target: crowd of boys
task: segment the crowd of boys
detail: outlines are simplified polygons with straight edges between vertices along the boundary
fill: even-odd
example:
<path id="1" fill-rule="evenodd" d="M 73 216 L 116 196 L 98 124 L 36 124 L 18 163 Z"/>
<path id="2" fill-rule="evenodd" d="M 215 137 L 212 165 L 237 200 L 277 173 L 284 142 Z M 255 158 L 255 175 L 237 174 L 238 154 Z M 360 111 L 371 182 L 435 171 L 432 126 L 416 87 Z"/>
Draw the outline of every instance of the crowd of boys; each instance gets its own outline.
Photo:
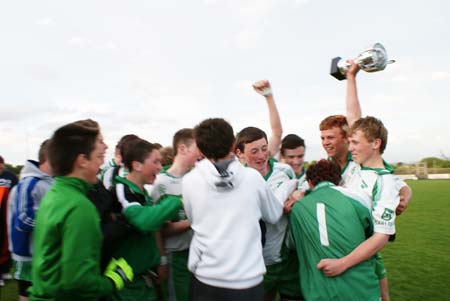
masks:
<path id="1" fill-rule="evenodd" d="M 337 115 L 327 117 L 320 124 L 322 146 L 329 156 L 306 169 L 304 165 L 305 143 L 301 137 L 291 133 L 282 138 L 282 127 L 269 81 L 258 81 L 252 87 L 267 100 L 271 129 L 269 138 L 261 129 L 249 126 L 235 134 L 231 125 L 222 118 L 206 119 L 191 129 L 181 129 L 174 134 L 172 146 L 164 148 L 134 135 L 125 135 L 116 145 L 114 158 L 100 171 L 107 149 L 98 123 L 90 119 L 77 121 L 60 127 L 41 145 L 38 162 L 29 160 L 22 170 L 18 184 L 9 181 L 7 189 L 0 190 L 2 209 L 8 203 L 8 214 L 3 214 L 2 233 L 7 227 L 15 277 L 18 282 L 20 300 L 201 300 L 372 300 L 389 300 L 386 272 L 379 252 L 395 235 L 395 217 L 405 210 L 411 198 L 411 189 L 393 174 L 393 168 L 381 158 L 387 143 L 387 131 L 382 122 L 374 117 L 362 118 L 356 87 L 357 66 L 353 62 L 347 74 L 347 116 Z M 4 186 L 3 158 L 0 157 L 0 186 Z"/>

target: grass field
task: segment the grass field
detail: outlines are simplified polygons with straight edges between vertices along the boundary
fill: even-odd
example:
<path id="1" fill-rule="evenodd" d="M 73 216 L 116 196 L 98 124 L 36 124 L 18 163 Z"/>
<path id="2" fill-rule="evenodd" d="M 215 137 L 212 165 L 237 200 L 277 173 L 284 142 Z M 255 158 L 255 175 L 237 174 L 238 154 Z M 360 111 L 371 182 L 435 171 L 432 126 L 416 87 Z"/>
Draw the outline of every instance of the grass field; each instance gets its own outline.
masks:
<path id="1" fill-rule="evenodd" d="M 427 180 L 423 181 L 413 181 L 407 182 L 413 190 L 413 200 L 406 212 L 397 218 L 397 234 L 396 241 L 388 244 L 383 252 L 383 256 L 389 277 L 391 301 L 441 301 L 450 300 L 450 180 Z M 9 281 L 5 288 L 0 289 L 0 301 L 18 301 L 14 282 Z"/>

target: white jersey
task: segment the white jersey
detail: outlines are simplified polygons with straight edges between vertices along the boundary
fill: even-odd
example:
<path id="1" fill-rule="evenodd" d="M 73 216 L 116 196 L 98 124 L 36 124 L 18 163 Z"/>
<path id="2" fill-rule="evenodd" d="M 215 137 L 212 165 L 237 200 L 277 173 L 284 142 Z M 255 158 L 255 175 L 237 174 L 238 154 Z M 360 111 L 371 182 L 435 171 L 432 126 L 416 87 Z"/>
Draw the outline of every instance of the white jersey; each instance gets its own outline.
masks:
<path id="1" fill-rule="evenodd" d="M 297 180 L 298 180 L 298 184 L 297 189 L 298 190 L 304 193 L 305 192 L 310 189 L 309 185 L 306 179 L 306 169 L 304 166 L 302 172 L 299 176 L 296 176 Z"/>
<path id="2" fill-rule="evenodd" d="M 372 218 L 374 225 L 374 232 L 391 235 L 395 233 L 395 210 L 399 203 L 399 190 L 406 184 L 393 174 L 393 170 L 391 166 L 384 161 L 385 168 L 377 168 L 375 169 L 363 167 L 351 160 L 351 157 L 343 171 L 342 180 L 342 185 L 360 196 L 358 200 L 362 200 L 362 204 L 368 208 L 371 212 Z"/>
<path id="3" fill-rule="evenodd" d="M 166 195 L 172 195 L 181 196 L 182 190 L 182 177 L 175 177 L 166 172 L 158 174 L 156 179 L 153 185 L 150 196 L 155 203 L 162 197 Z M 193 234 L 192 230 L 188 230 L 188 231 L 171 237 L 165 238 L 165 248 L 168 252 L 185 250 L 189 248 Z M 187 218 L 184 209 L 179 210 L 178 215 L 179 220 L 186 220 Z"/>
<path id="4" fill-rule="evenodd" d="M 292 168 L 287 164 L 276 162 L 273 160 L 269 160 L 270 170 L 268 174 L 264 178 L 268 184 L 269 187 L 278 199 L 283 203 L 298 185 Z M 275 224 L 266 223 L 266 239 L 263 251 L 264 260 L 266 265 L 271 265 L 281 261 L 281 251 L 284 240 L 285 240 L 288 223 L 287 217 L 284 214 L 279 221 Z"/>

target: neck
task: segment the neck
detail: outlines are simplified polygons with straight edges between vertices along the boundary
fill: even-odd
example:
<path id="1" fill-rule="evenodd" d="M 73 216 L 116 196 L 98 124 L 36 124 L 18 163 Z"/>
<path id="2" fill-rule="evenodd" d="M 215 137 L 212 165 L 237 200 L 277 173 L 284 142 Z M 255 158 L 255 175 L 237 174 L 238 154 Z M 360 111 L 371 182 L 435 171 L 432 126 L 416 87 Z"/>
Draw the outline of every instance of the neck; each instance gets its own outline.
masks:
<path id="1" fill-rule="evenodd" d="M 130 172 L 126 177 L 128 180 L 132 182 L 136 185 L 143 191 L 144 189 L 144 184 L 145 184 L 142 180 L 139 174 L 135 172 Z"/>
<path id="2" fill-rule="evenodd" d="M 385 167 L 384 164 L 382 157 L 378 155 L 368 159 L 367 161 L 362 164 L 364 167 L 373 168 L 383 168 Z"/>
<path id="3" fill-rule="evenodd" d="M 260 172 L 263 177 L 264 177 L 268 174 L 270 170 L 270 166 L 269 163 L 267 163 L 262 171 L 261 169 Z"/>
<path id="4" fill-rule="evenodd" d="M 220 162 L 229 160 L 233 159 L 234 155 L 234 153 L 230 152 L 227 156 L 219 159 L 215 160 L 209 158 L 207 159 L 213 162 Z"/>
<path id="5" fill-rule="evenodd" d="M 170 174 L 177 177 L 180 177 L 187 173 L 192 167 L 193 166 L 190 166 L 184 162 L 182 160 L 179 156 L 176 156 L 173 163 L 169 169 L 166 171 Z"/>
<path id="6" fill-rule="evenodd" d="M 40 170 L 48 175 L 51 175 L 51 168 L 49 162 L 50 161 L 46 161 L 38 166 Z"/>
<path id="7" fill-rule="evenodd" d="M 347 154 L 346 152 L 338 155 L 337 155 L 334 157 L 333 158 L 337 164 L 338 164 L 341 169 L 343 169 L 347 163 Z"/>

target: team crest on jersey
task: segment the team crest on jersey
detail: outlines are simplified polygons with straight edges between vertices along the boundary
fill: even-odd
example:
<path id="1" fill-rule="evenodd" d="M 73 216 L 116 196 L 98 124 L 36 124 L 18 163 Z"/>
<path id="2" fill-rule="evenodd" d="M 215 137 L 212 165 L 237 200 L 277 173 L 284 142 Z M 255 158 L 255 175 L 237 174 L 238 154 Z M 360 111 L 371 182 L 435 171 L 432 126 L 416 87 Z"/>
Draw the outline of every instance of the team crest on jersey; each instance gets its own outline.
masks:
<path id="1" fill-rule="evenodd" d="M 276 188 L 279 188 L 282 184 L 284 182 L 281 181 L 276 184 Z"/>
<path id="2" fill-rule="evenodd" d="M 388 221 L 392 219 L 394 214 L 394 211 L 390 209 L 386 208 L 385 209 L 381 217 L 384 220 Z"/>
<path id="3" fill-rule="evenodd" d="M 159 193 L 162 195 L 166 194 L 167 190 L 167 188 L 163 185 L 162 184 L 159 188 Z"/>

